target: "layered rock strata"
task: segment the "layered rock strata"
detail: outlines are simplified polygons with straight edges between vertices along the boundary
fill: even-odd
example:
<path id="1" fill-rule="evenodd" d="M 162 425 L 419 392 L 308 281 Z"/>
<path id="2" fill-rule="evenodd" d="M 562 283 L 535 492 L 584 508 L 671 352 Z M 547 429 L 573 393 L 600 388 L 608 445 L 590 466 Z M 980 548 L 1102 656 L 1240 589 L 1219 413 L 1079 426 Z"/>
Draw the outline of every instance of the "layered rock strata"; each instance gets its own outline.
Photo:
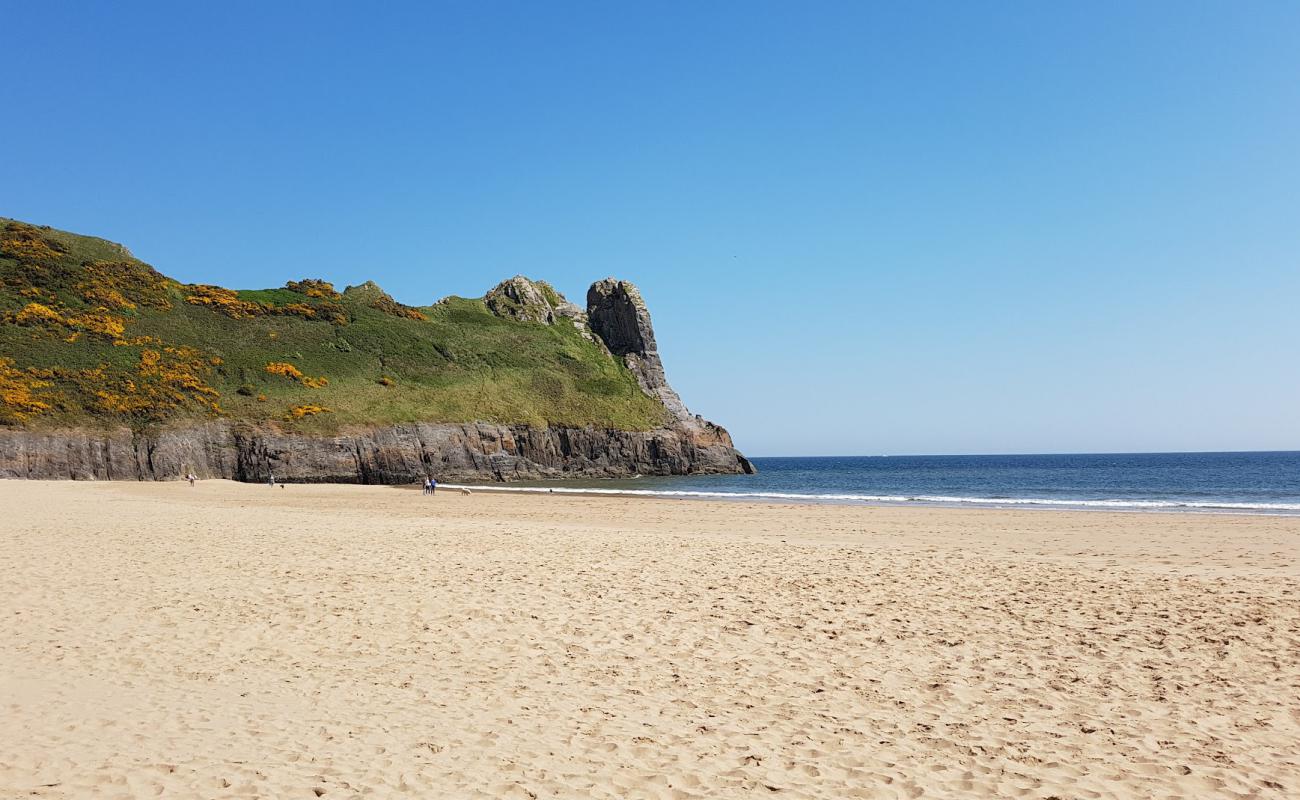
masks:
<path id="1" fill-rule="evenodd" d="M 300 435 L 220 421 L 204 425 L 137 433 L 127 430 L 0 430 L 0 478 L 103 480 L 169 480 L 193 472 L 201 478 L 225 478 L 243 481 L 266 481 L 271 474 L 283 481 L 394 484 L 416 482 L 431 474 L 442 480 L 513 480 L 570 477 L 604 477 L 751 472 L 752 466 L 734 447 L 725 431 L 715 426 L 692 431 L 670 428 L 639 432 L 582 428 L 535 428 L 523 425 L 461 424 L 413 424 L 361 430 L 330 437 Z"/>

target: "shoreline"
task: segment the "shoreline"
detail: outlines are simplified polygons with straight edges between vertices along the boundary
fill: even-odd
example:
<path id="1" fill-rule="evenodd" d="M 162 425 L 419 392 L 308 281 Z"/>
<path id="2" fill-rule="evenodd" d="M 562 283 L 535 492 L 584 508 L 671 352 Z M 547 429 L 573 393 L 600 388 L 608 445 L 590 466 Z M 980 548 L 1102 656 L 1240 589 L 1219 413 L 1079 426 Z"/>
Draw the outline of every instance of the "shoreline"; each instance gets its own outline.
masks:
<path id="1" fill-rule="evenodd" d="M 526 486 L 502 484 L 439 483 L 439 488 L 454 491 L 464 490 L 505 494 L 613 497 L 693 501 L 748 502 L 808 505 L 839 505 L 859 507 L 984 509 L 1003 510 L 1147 513 L 1283 517 L 1300 517 L 1300 504 L 1272 504 L 1282 508 L 1270 508 L 1269 504 L 1199 503 L 1160 500 L 1146 501 L 1103 500 L 1061 500 L 1046 498 L 1008 498 L 920 497 L 852 495 L 822 495 L 767 492 L 714 492 L 683 490 L 639 490 L 623 488 Z M 404 485 L 399 488 L 419 488 Z"/>
<path id="2" fill-rule="evenodd" d="M 923 496 L 914 497 L 840 494 L 824 495 L 770 492 L 714 492 L 690 490 L 642 490 L 621 488 L 527 485 L 510 482 L 479 484 L 440 482 L 438 488 L 444 491 L 528 496 L 549 495 L 699 502 L 744 503 L 817 507 L 834 506 L 872 508 L 1074 512 L 1083 513 L 1153 514 L 1282 518 L 1300 518 L 1300 504 L 1281 504 L 1152 500 L 1024 498 L 941 497 Z M 0 478 L 0 484 L 165 485 L 185 482 L 183 478 L 168 480 L 85 480 Z M 357 487 L 382 488 L 410 491 L 421 488 L 418 483 L 376 484 L 344 482 L 279 480 L 277 486 Z M 223 483 L 247 486 L 266 486 L 261 481 L 238 481 L 225 478 L 200 478 L 199 483 Z"/>

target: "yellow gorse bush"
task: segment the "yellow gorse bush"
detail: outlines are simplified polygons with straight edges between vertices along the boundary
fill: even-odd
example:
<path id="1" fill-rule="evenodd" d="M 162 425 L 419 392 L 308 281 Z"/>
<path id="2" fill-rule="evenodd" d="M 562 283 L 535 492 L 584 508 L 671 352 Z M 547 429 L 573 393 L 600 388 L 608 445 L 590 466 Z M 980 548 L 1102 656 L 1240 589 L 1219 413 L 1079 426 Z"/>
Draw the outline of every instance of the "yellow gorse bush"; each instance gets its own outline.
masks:
<path id="1" fill-rule="evenodd" d="M 390 315 L 419 321 L 427 319 L 423 313 L 412 307 L 401 304 L 388 297 L 382 297 L 370 303 L 370 307 Z"/>
<path id="2" fill-rule="evenodd" d="M 311 297 L 329 300 L 339 300 L 343 296 L 338 293 L 332 283 L 321 279 L 308 278 L 301 281 L 290 281 L 285 284 L 286 289 Z"/>
<path id="3" fill-rule="evenodd" d="M 22 325 L 64 325 L 68 323 L 61 314 L 48 306 L 40 303 L 31 302 L 15 314 L 14 321 Z"/>
<path id="4" fill-rule="evenodd" d="M 104 365 L 80 372 L 72 378 L 90 390 L 96 404 L 101 410 L 117 414 L 154 419 L 167 417 L 184 408 L 220 413 L 219 393 L 205 382 L 211 370 L 211 360 L 191 347 L 164 347 L 160 349 L 142 349 L 135 376 L 126 377 L 110 373 Z"/>
<path id="5" fill-rule="evenodd" d="M 288 363 L 280 362 L 269 362 L 265 368 L 266 372 L 274 375 L 278 375 L 290 378 L 294 380 L 300 380 L 304 377 L 302 372 L 293 365 Z"/>
<path id="6" fill-rule="evenodd" d="M 105 313 L 93 312 L 66 319 L 71 327 L 81 328 L 89 332 L 98 334 L 114 340 L 120 340 L 125 332 L 125 320 Z"/>
<path id="7" fill-rule="evenodd" d="M 20 422 L 50 409 L 50 404 L 38 396 L 39 390 L 47 388 L 51 385 L 49 381 L 41 380 L 30 372 L 17 369 L 11 359 L 0 357 L 0 423 L 9 422 Z"/>
<path id="8" fill-rule="evenodd" d="M 81 295 L 83 299 L 102 308 L 114 308 L 126 310 L 133 310 L 137 309 L 137 304 L 125 297 L 118 290 L 108 287 L 90 285 L 81 287 Z"/>
<path id="9" fill-rule="evenodd" d="M 123 338 L 126 321 L 122 318 L 100 311 L 78 314 L 69 314 L 66 309 L 58 310 L 42 303 L 30 302 L 22 309 L 12 315 L 12 321 L 20 325 L 49 328 L 62 327 L 98 334 L 116 342 Z"/>
<path id="10" fill-rule="evenodd" d="M 266 308 L 261 304 L 239 299 L 235 291 L 215 286 L 199 285 L 191 288 L 191 292 L 186 298 L 186 302 L 191 304 L 207 306 L 219 311 L 232 319 L 245 319 L 266 314 Z"/>
<path id="11" fill-rule="evenodd" d="M 304 375 L 298 368 L 291 364 L 283 362 L 270 362 L 265 366 L 265 371 L 271 374 L 286 377 L 299 382 L 307 388 L 324 388 L 330 381 L 325 376 L 315 378 Z"/>
<path id="12" fill-rule="evenodd" d="M 311 416 L 324 413 L 331 413 L 331 409 L 314 404 L 305 404 L 292 407 L 289 411 L 289 417 L 292 419 L 299 419 L 307 416 Z"/>
<path id="13" fill-rule="evenodd" d="M 0 253 L 23 263 L 35 266 L 50 266 L 68 251 L 62 244 L 42 236 L 38 228 L 24 223 L 12 222 L 0 233 Z"/>

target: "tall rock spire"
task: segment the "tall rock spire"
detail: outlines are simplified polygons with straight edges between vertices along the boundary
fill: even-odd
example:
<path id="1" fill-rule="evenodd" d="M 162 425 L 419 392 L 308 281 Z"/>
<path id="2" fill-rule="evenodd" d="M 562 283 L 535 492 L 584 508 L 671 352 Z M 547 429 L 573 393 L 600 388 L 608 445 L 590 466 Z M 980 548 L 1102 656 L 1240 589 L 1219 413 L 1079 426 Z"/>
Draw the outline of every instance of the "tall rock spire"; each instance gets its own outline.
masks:
<path id="1" fill-rule="evenodd" d="M 605 344 L 612 354 L 622 359 L 646 393 L 660 400 L 677 422 L 693 421 L 694 417 L 668 382 L 658 350 L 648 309 L 637 287 L 630 282 L 608 278 L 592 284 L 587 295 L 587 317 L 590 328 Z"/>

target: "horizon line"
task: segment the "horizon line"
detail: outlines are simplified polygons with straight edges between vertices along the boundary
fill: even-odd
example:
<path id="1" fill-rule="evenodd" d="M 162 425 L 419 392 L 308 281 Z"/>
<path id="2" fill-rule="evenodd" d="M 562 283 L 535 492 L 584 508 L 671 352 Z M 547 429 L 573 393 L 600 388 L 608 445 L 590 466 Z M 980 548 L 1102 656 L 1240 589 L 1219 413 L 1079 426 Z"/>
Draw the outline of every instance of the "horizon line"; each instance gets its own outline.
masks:
<path id="1" fill-rule="evenodd" d="M 762 458 L 878 458 L 967 457 L 983 456 L 992 457 L 1017 456 L 1053 456 L 1108 455 L 1118 456 L 1133 455 L 1220 455 L 1243 454 L 1277 454 L 1300 453 L 1300 449 L 1249 449 L 1245 450 L 1178 450 L 1156 451 L 1088 451 L 1066 452 L 960 453 L 899 453 L 877 454 L 799 455 L 746 455 L 749 459 Z"/>

